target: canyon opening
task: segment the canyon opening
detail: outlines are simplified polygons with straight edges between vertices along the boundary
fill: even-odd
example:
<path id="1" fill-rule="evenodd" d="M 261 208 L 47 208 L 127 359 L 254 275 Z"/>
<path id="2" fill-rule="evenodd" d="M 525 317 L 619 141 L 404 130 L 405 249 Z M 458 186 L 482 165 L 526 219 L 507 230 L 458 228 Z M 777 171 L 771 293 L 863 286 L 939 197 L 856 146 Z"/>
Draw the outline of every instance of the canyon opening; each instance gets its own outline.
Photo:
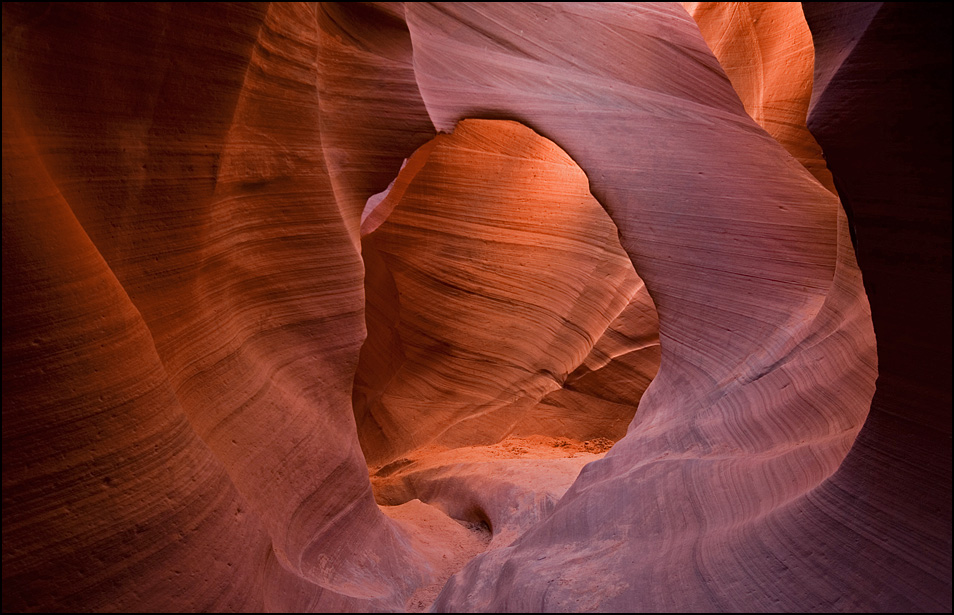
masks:
<path id="1" fill-rule="evenodd" d="M 4 3 L 3 8 L 3 606 L 5 611 L 432 611 L 436 612 L 951 611 L 951 70 L 949 5 L 909 3 Z"/>

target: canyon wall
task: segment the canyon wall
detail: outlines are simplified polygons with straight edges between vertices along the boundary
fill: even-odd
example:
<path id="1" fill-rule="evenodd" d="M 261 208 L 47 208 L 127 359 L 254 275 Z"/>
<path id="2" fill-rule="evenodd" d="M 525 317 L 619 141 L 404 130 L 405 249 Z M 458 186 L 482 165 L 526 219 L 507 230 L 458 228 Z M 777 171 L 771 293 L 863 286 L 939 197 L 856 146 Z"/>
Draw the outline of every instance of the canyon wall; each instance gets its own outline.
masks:
<path id="1" fill-rule="evenodd" d="M 725 71 L 749 115 L 798 160 L 827 188 L 835 191 L 821 148 L 805 124 L 813 87 L 814 51 L 812 36 L 799 3 L 771 2 L 685 2 L 684 6 L 697 23 L 708 45 Z"/>
<path id="2" fill-rule="evenodd" d="M 441 551 L 429 545 L 437 520 L 415 497 L 460 520 L 493 524 L 490 547 L 451 578 L 432 607 L 436 611 L 951 610 L 951 309 L 950 12 L 935 5 L 830 3 L 822 5 L 616 4 L 4 4 L 3 9 L 3 605 L 8 611 L 402 610 L 421 587 L 443 585 Z M 617 441 L 605 456 L 473 463 L 473 448 L 514 437 Z"/>

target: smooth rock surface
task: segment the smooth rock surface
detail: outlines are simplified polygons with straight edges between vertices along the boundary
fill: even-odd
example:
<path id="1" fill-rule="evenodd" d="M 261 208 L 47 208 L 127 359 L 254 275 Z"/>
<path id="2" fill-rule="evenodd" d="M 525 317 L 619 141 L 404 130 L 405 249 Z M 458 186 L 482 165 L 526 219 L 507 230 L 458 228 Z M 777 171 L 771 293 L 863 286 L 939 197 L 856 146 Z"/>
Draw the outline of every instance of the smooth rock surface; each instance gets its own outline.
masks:
<path id="1" fill-rule="evenodd" d="M 368 228 L 378 212 L 389 212 L 386 221 L 363 238 L 363 254 L 367 268 L 368 336 L 355 379 L 355 414 L 363 450 L 370 466 L 384 465 L 415 448 L 436 442 L 446 446 L 494 443 L 512 432 L 520 421 L 533 421 L 534 433 L 584 438 L 613 433 L 620 437 L 657 365 L 648 359 L 643 380 L 630 379 L 627 392 L 600 417 L 585 405 L 537 416 L 533 408 L 549 392 L 562 388 L 611 324 L 641 290 L 636 302 L 644 319 L 628 318 L 633 336 L 648 345 L 655 340 L 657 327 L 653 305 L 618 241 L 615 227 L 588 190 L 585 175 L 558 147 L 516 122 L 465 120 L 412 156 L 391 190 L 365 222 Z M 570 428 L 573 420 L 588 427 Z"/>
<path id="2" fill-rule="evenodd" d="M 402 3 L 329 2 L 316 4 L 319 46 L 317 78 L 322 149 L 338 205 L 348 228 L 357 237 L 358 217 L 368 196 L 384 189 L 400 169 L 402 159 L 436 134 L 419 94 L 413 69 L 410 37 L 404 22 Z"/>
<path id="3" fill-rule="evenodd" d="M 868 610 L 951 611 L 951 377 L 951 7 L 886 3 L 816 5 L 805 3 L 805 15 L 816 42 L 816 85 L 807 123 L 822 145 L 853 227 L 856 249 L 871 307 L 873 324 L 878 342 L 879 378 L 869 417 L 854 446 L 837 473 L 811 499 L 812 506 L 796 512 L 807 532 L 827 542 L 821 554 L 846 553 L 866 564 L 853 569 L 829 571 L 833 583 L 858 589 L 857 605 Z"/>
<path id="4" fill-rule="evenodd" d="M 772 584 L 752 564 L 779 552 L 790 569 L 802 553 L 784 554 L 784 543 L 799 529 L 778 521 L 776 513 L 805 497 L 837 469 L 865 418 L 874 388 L 876 359 L 869 313 L 843 214 L 836 199 L 749 118 L 689 16 L 679 6 L 545 5 L 407 6 L 420 90 L 438 129 L 467 116 L 517 117 L 564 148 L 587 171 L 593 193 L 607 208 L 659 311 L 662 363 L 627 434 L 602 461 L 587 466 L 548 519 L 507 547 L 479 556 L 448 584 L 435 606 L 440 610 L 752 610 L 801 607 L 825 581 L 820 568 Z M 557 51 L 570 31 L 578 41 L 571 61 Z M 506 26 L 526 23 L 522 32 Z"/>
<path id="5" fill-rule="evenodd" d="M 748 114 L 796 158 L 829 190 L 836 191 L 821 148 L 805 124 L 813 88 L 814 48 L 811 33 L 805 21 L 799 2 L 684 2 L 684 6 L 697 23 L 708 45 L 722 66 L 743 103 Z"/>
<path id="6" fill-rule="evenodd" d="M 5 611 L 420 611 L 432 604 L 435 611 L 951 611 L 951 21 L 947 5 L 860 3 L 753 4 L 665 3 L 3 4 L 3 606 Z"/>
<path id="7" fill-rule="evenodd" d="M 197 5 L 187 8 L 159 5 L 54 5 L 45 10 L 28 5 L 4 6 L 4 89 L 35 137 L 37 152 L 60 193 L 143 319 L 178 403 L 193 429 L 213 453 L 269 539 L 264 544 L 240 544 L 255 579 L 232 578 L 238 597 L 250 591 L 258 604 L 273 610 L 400 608 L 414 586 L 431 578 L 426 561 L 412 550 L 404 534 L 375 504 L 355 431 L 351 406 L 351 383 L 364 335 L 362 263 L 357 247 L 357 223 L 350 232 L 324 166 L 318 97 L 318 22 L 314 7 L 303 5 Z M 216 527 L 216 540 L 201 547 L 214 554 L 241 539 L 241 519 Z M 187 593 L 178 607 L 169 597 L 141 596 L 140 609 L 193 609 L 198 597 Z M 82 568 L 89 574 L 105 574 L 120 595 L 131 591 L 91 553 Z M 108 610 L 133 606 L 106 597 L 93 608 Z M 119 536 L 135 530 L 134 517 L 111 529 Z M 193 523 L 214 523 L 211 512 L 198 508 Z M 9 407 L 4 393 L 4 410 L 31 416 L 30 406 Z M 164 458 L 145 455 L 139 464 L 162 467 Z M 56 557 L 40 543 L 34 546 L 34 558 Z M 4 362 L 4 377 L 24 368 L 19 362 Z M 68 502 L 82 495 L 65 491 L 49 502 Z M 16 317 L 4 307 L 4 326 L 18 326 Z M 3 266 L 32 271 L 12 256 Z M 13 445 L 5 455 L 28 456 L 28 450 Z M 59 420 L 69 422 L 83 416 L 80 410 Z M 69 345 L 72 335 L 64 329 L 57 334 Z M 4 484 L 14 476 L 5 461 Z M 10 602 L 8 608 L 26 608 L 27 602 Z M 16 190 L 16 180 L 4 182 L 7 190 Z M 32 222 L 23 233 L 41 228 Z"/>
<path id="8" fill-rule="evenodd" d="M 260 610 L 263 606 L 260 567 L 269 542 L 264 526 L 232 484 L 223 465 L 194 433 L 164 370 L 145 322 L 69 208 L 36 152 L 36 142 L 25 129 L 5 65 L 3 88 L 3 608 L 10 611 L 139 610 L 145 603 L 159 610 Z"/>

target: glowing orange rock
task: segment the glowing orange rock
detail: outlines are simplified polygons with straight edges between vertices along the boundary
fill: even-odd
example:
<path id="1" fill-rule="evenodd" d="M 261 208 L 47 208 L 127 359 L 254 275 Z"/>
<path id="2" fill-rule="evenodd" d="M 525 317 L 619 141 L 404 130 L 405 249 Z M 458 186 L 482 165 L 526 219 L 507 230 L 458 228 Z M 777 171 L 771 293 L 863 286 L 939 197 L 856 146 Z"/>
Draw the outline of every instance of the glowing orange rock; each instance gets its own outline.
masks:
<path id="1" fill-rule="evenodd" d="M 442 579 L 441 550 L 468 539 L 440 510 L 465 518 L 478 509 L 496 526 L 493 547 L 450 580 L 435 610 L 822 610 L 949 611 L 951 607 L 950 20 L 934 5 L 864 3 L 804 4 L 815 62 L 807 124 L 823 148 L 845 209 L 801 164 L 826 183 L 804 130 L 810 42 L 795 6 L 698 7 L 696 20 L 672 4 L 120 4 L 3 4 L 3 610 L 395 610 Z M 662 363 L 624 437 L 566 488 L 582 458 L 464 461 L 463 443 L 542 433 L 621 433 L 652 373 L 657 353 Z M 505 130 L 440 137 L 431 152 L 411 156 L 419 144 L 469 118 L 518 121 Z M 376 506 L 362 448 L 380 464 L 410 448 L 411 463 L 375 473 L 377 495 L 405 501 L 385 514 Z M 406 159 L 408 165 L 361 223 L 368 198 L 384 189 Z M 541 191 L 569 208 L 528 207 Z M 415 448 L 430 441 L 460 447 L 448 453 Z M 501 163 L 514 146 L 536 154 Z M 646 286 L 623 266 L 628 255 Z M 479 202 L 477 183 L 494 198 Z"/>
<path id="2" fill-rule="evenodd" d="M 374 213 L 389 212 L 387 219 L 364 239 L 363 252 L 368 272 L 369 336 L 357 374 L 355 408 L 362 445 L 370 465 L 382 464 L 414 448 L 435 441 L 448 446 L 495 442 L 511 432 L 545 394 L 560 388 L 642 284 L 617 241 L 615 227 L 589 192 L 585 175 L 559 148 L 518 123 L 469 120 L 460 123 L 452 135 L 442 135 L 412 157 Z M 632 403 L 621 411 L 627 424 L 646 382 L 631 384 Z M 617 417 L 591 417 L 590 428 L 602 434 L 602 426 Z M 645 323 L 647 337 L 655 335 L 654 312 Z"/>
<path id="3" fill-rule="evenodd" d="M 799 525 L 779 522 L 792 504 L 803 500 L 839 467 L 866 415 L 874 388 L 876 358 L 870 316 L 842 210 L 834 196 L 749 118 L 689 16 L 678 6 L 500 5 L 407 6 L 419 84 L 432 119 L 443 130 L 465 116 L 518 117 L 564 148 L 587 173 L 592 188 L 620 229 L 621 240 L 654 299 L 660 317 L 661 366 L 627 434 L 604 459 L 587 466 L 548 519 L 507 547 L 479 556 L 446 586 L 436 609 L 540 610 L 623 610 L 763 609 L 780 602 L 796 608 L 805 589 L 823 585 L 825 576 L 782 580 L 765 593 L 766 581 L 746 563 L 774 555 L 794 565 L 804 557 L 785 545 L 802 537 Z M 576 42 L 572 58 L 559 52 L 569 36 Z M 658 591 L 663 577 L 680 591 Z"/>
<path id="4" fill-rule="evenodd" d="M 805 124 L 812 90 L 814 61 L 814 49 L 811 34 L 803 16 L 800 3 L 759 2 L 732 3 L 724 2 L 684 2 L 683 4 L 698 24 L 705 39 L 726 73 L 749 114 L 813 174 L 825 187 L 834 192 L 832 177 L 826 166 L 822 151 Z"/>

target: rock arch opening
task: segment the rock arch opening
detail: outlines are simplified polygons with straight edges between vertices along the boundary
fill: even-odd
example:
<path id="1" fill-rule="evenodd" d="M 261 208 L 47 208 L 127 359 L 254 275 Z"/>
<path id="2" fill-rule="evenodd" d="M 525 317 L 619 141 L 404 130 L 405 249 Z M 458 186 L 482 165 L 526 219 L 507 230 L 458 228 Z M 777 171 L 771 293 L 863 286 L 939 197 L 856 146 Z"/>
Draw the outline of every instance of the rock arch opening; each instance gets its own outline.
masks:
<path id="1" fill-rule="evenodd" d="M 409 158 L 386 192 L 371 197 L 362 218 L 362 251 L 366 269 L 367 337 L 359 359 L 353 396 L 356 424 L 377 500 L 383 506 L 397 506 L 418 499 L 461 521 L 492 530 L 492 546 L 503 546 L 548 513 L 585 464 L 602 456 L 625 433 L 641 397 L 657 371 L 660 359 L 658 320 L 653 302 L 619 241 L 616 225 L 589 191 L 586 175 L 560 147 L 516 121 L 465 119 L 451 133 L 438 135 Z"/>
<path id="2" fill-rule="evenodd" d="M 950 26 L 933 6 L 899 3 L 696 5 L 691 15 L 676 3 L 267 3 L 245 4 L 3 4 L 3 605 L 5 611 L 390 612 L 424 608 L 438 590 L 434 611 L 951 611 L 950 148 L 938 135 L 950 135 Z M 433 262 L 377 245 L 379 306 L 410 335 L 367 336 L 361 208 L 417 146 L 471 117 L 518 119 L 560 145 L 584 171 L 658 307 L 661 366 L 628 431 L 603 458 L 587 464 L 570 437 L 539 435 L 540 425 L 572 415 L 550 395 L 579 398 L 584 381 L 608 391 L 615 352 L 587 361 L 608 337 L 578 345 L 593 330 L 555 300 L 523 301 L 522 325 L 491 343 L 489 361 L 460 349 L 477 335 L 492 339 L 493 321 L 462 318 L 473 271 L 457 275 L 451 308 L 416 296 L 434 282 Z M 419 205 L 368 236 L 410 238 L 450 262 L 473 260 L 461 248 L 510 256 L 479 271 L 485 277 L 522 263 L 497 241 L 421 209 Z M 389 383 L 364 382 L 361 444 L 352 401 L 355 375 L 396 339 L 403 352 L 382 373 L 415 366 L 422 387 L 387 396 Z M 400 409 L 410 398 L 441 399 L 463 383 L 471 388 L 470 406 L 436 403 L 440 425 Z M 858 232 L 857 260 L 843 209 L 819 172 L 817 137 Z M 548 278 L 554 288 L 586 276 L 526 274 L 506 290 L 518 296 Z M 457 162 L 485 174 L 502 157 L 471 146 Z M 440 156 L 435 149 L 404 192 L 427 202 L 426 172 Z M 520 441 L 497 438 L 543 407 L 547 412 Z M 489 367 L 522 346 L 548 349 L 509 363 L 503 376 Z M 469 196 L 474 176 L 456 174 L 458 194 Z M 489 140 L 499 148 L 524 143 L 511 133 Z M 472 561 L 446 583 L 437 574 Z M 372 491 L 400 503 L 380 508 Z M 499 397 L 480 392 L 493 379 Z M 441 215 L 461 202 L 438 202 Z M 361 447 L 378 456 L 370 468 Z"/>

